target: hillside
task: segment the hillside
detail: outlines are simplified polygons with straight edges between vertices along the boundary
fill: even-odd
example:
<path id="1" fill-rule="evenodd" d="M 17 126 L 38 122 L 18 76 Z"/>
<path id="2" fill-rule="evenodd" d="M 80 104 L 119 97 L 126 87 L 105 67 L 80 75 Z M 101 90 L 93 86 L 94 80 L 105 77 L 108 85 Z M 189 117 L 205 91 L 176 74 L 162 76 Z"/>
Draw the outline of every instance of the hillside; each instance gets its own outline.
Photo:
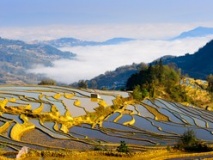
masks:
<path id="1" fill-rule="evenodd" d="M 0 140 L 1 151 L 19 151 L 23 146 L 31 151 L 26 153 L 26 159 L 37 157 L 41 159 L 48 159 L 47 156 L 58 156 L 54 159 L 62 159 L 74 156 L 84 156 L 79 158 L 85 159 L 88 155 L 81 155 L 85 153 L 91 154 L 91 151 L 98 156 L 102 153 L 109 159 L 114 156 L 118 156 L 127 155 L 126 160 L 134 156 L 141 156 L 137 159 L 144 159 L 145 155 L 153 154 L 154 158 L 159 159 L 156 155 L 165 156 L 165 154 L 180 153 L 179 151 L 173 149 L 173 147 L 187 130 L 192 130 L 196 135 L 197 139 L 210 146 L 213 142 L 213 135 L 212 130 L 213 124 L 212 120 L 213 112 L 193 106 L 186 106 L 180 103 L 161 98 L 144 99 L 140 101 L 133 99 L 128 92 L 79 89 L 69 87 L 25 85 L 26 86 L 1 86 L 0 89 L 2 99 L 0 102 L 1 119 L 0 124 L 1 142 Z M 118 146 L 123 143 L 127 144 L 130 153 L 120 153 Z M 94 93 L 99 95 L 100 98 L 91 98 Z M 79 151 L 79 153 L 73 152 L 74 151 Z M 167 159 L 163 157 L 160 159 Z"/>
<path id="2" fill-rule="evenodd" d="M 174 64 L 179 68 L 181 69 L 182 74 L 187 74 L 191 77 L 194 78 L 203 79 L 205 80 L 208 75 L 213 73 L 213 40 L 212 40 L 203 47 L 193 54 L 186 54 L 183 56 L 164 56 L 152 62 L 151 64 L 153 64 L 160 59 L 162 60 L 164 64 L 169 64 L 173 63 Z M 117 89 L 124 88 L 127 81 L 130 76 L 135 73 L 139 72 L 140 67 L 137 67 L 141 65 L 139 64 L 134 64 L 132 65 L 120 67 L 114 70 L 98 76 L 88 81 L 89 85 L 89 87 L 93 87 L 95 86 L 91 85 L 92 80 L 96 83 L 95 88 L 101 88 L 105 87 L 109 89 L 113 89 L 111 88 Z M 146 64 L 142 63 L 140 64 L 144 65 Z"/>
<path id="3" fill-rule="evenodd" d="M 31 74 L 27 74 L 25 71 L 33 66 L 33 65 L 40 64 L 47 66 L 51 66 L 52 65 L 52 61 L 55 60 L 62 58 L 71 58 L 75 56 L 73 53 L 69 52 L 63 52 L 51 46 L 42 44 L 28 44 L 22 41 L 18 40 L 12 40 L 0 38 L 0 69 L 1 67 L 0 75 L 1 75 L 0 79 L 0 83 L 31 83 L 35 81 L 36 81 L 39 76 Z"/>
<path id="4" fill-rule="evenodd" d="M 212 59 L 213 53 L 213 40 L 209 42 L 205 45 L 205 46 L 201 48 L 196 52 L 193 54 L 185 54 L 184 56 L 172 57 L 163 58 L 163 63 L 166 64 L 172 63 L 176 64 L 178 68 L 181 68 L 183 74 L 187 74 L 191 77 L 202 79 L 206 79 L 207 75 L 208 75 L 213 73 L 213 57 Z"/>
<path id="5" fill-rule="evenodd" d="M 96 88 L 100 89 L 104 88 L 109 89 L 121 89 L 125 87 L 127 79 L 133 74 L 138 72 L 141 68 L 146 67 L 146 64 L 144 63 L 137 64 L 133 63 L 132 65 L 128 65 L 119 67 L 117 68 L 113 71 L 108 71 L 104 73 L 106 74 L 102 74 L 88 81 L 88 86 L 92 88 Z"/>

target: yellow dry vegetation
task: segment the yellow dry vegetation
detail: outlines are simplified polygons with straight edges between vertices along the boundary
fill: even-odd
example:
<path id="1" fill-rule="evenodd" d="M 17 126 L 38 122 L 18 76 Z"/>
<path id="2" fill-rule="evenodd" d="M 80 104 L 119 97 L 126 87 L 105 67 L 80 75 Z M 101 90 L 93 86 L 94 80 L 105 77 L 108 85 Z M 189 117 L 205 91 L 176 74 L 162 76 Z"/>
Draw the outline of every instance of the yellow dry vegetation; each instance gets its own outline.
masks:
<path id="1" fill-rule="evenodd" d="M 113 122 L 117 122 L 120 118 L 121 120 L 122 115 L 123 117 L 122 113 L 119 112 L 117 113 L 120 113 L 119 116 L 117 116 L 113 121 Z"/>
<path id="2" fill-rule="evenodd" d="M 71 117 L 71 112 L 70 114 L 69 110 L 66 110 L 66 112 L 64 114 L 65 117 Z"/>
<path id="3" fill-rule="evenodd" d="M 74 105 L 78 107 L 81 107 L 81 103 L 80 100 L 76 99 L 74 102 Z"/>
<path id="4" fill-rule="evenodd" d="M 130 160 L 128 159 L 135 160 L 155 160 L 176 159 L 199 159 L 199 157 L 205 157 L 201 159 L 210 160 L 212 160 L 213 152 L 197 153 L 187 153 L 179 151 L 174 150 L 160 149 L 153 149 L 141 152 L 127 153 L 129 154 L 123 153 L 119 153 L 115 151 L 83 151 L 85 152 L 80 151 L 76 151 L 72 150 L 71 152 L 69 151 L 55 151 L 43 150 L 42 152 L 46 160 L 60 159 L 67 160 L 73 159 L 84 160 L 86 159 L 91 160 L 97 159 L 98 160 Z M 23 160 L 27 160 L 31 159 L 36 160 L 42 159 L 41 157 L 41 153 L 31 153 L 34 152 L 40 152 L 38 151 L 32 151 L 28 153 L 27 154 Z M 84 137 L 87 138 L 89 137 Z"/>
<path id="5" fill-rule="evenodd" d="M 8 158 L 6 157 L 0 156 L 0 160 L 14 160 L 12 158 Z"/>
<path id="6" fill-rule="evenodd" d="M 123 125 L 134 125 L 135 121 L 134 117 L 132 117 L 132 120 L 128 121 L 123 123 Z"/>
<path id="7" fill-rule="evenodd" d="M 44 107 L 44 104 L 42 102 L 39 107 L 33 110 L 34 115 L 35 114 L 37 114 L 41 113 Z"/>
<path id="8" fill-rule="evenodd" d="M 72 99 L 73 98 L 75 94 L 73 93 L 64 93 L 64 97 L 68 99 Z"/>
<path id="9" fill-rule="evenodd" d="M 23 114 L 21 114 L 20 117 L 24 122 L 25 123 L 27 123 L 29 119 L 28 117 Z"/>
<path id="10" fill-rule="evenodd" d="M 16 98 L 13 97 L 9 99 L 9 102 L 16 102 Z"/>
<path id="11" fill-rule="evenodd" d="M 98 105 L 105 107 L 107 107 L 108 106 L 106 102 L 102 99 L 100 101 L 99 99 Z"/>
<path id="12" fill-rule="evenodd" d="M 163 114 L 161 113 L 156 109 L 152 107 L 145 104 L 142 105 L 151 113 L 155 116 L 155 120 L 165 121 L 169 121 L 169 118 Z"/>
<path id="13" fill-rule="evenodd" d="M 1 126 L 0 127 L 0 134 L 1 134 L 7 131 L 7 130 L 10 126 L 12 122 L 13 123 L 12 121 L 8 121 Z"/>
<path id="14" fill-rule="evenodd" d="M 191 98 L 195 103 L 197 105 L 201 107 L 211 106 L 212 102 L 210 93 L 206 90 L 206 89 L 208 85 L 208 83 L 204 81 L 200 80 L 195 80 L 191 78 L 186 78 L 182 80 L 184 81 L 183 85 L 185 88 L 185 89 L 187 96 Z M 182 103 L 185 105 L 189 105 L 189 103 Z"/>
<path id="15" fill-rule="evenodd" d="M 14 140 L 20 141 L 22 135 L 26 132 L 30 130 L 35 128 L 35 125 L 33 123 L 27 122 L 28 123 L 19 124 L 21 123 L 16 123 L 11 130 L 10 135 L 10 137 Z"/>
<path id="16" fill-rule="evenodd" d="M 29 104 L 25 106 L 25 110 L 26 109 L 30 110 L 31 109 L 31 105 Z"/>
<path id="17" fill-rule="evenodd" d="M 53 127 L 53 128 L 55 131 L 59 131 L 58 123 L 56 121 Z"/>
<path id="18" fill-rule="evenodd" d="M 199 104 L 199 107 L 203 107 L 203 108 L 207 106 L 210 106 L 211 102 L 212 104 L 211 99 L 211 95 L 205 90 L 197 89 L 190 86 L 187 86 L 185 87 L 186 93 L 198 106 Z M 184 103 L 186 105 L 190 105 L 185 103 Z"/>
<path id="19" fill-rule="evenodd" d="M 53 104 L 51 107 L 51 112 L 48 114 L 47 115 L 51 117 L 53 118 L 51 119 L 59 119 L 57 118 L 61 115 L 60 114 L 56 106 L 56 105 Z"/>
<path id="20" fill-rule="evenodd" d="M 8 99 L 4 98 L 6 99 L 0 100 L 0 106 L 1 110 L 3 110 L 4 112 L 6 104 L 8 103 Z"/>
<path id="21" fill-rule="evenodd" d="M 59 129 L 65 133 L 68 133 L 69 131 L 68 127 L 64 124 L 62 124 L 61 128 Z"/>
<path id="22" fill-rule="evenodd" d="M 41 92 L 38 97 L 40 99 L 42 99 L 44 96 L 43 92 L 42 94 Z"/>
<path id="23" fill-rule="evenodd" d="M 53 96 L 55 99 L 59 99 L 61 96 L 61 94 L 59 93 L 57 93 Z"/>

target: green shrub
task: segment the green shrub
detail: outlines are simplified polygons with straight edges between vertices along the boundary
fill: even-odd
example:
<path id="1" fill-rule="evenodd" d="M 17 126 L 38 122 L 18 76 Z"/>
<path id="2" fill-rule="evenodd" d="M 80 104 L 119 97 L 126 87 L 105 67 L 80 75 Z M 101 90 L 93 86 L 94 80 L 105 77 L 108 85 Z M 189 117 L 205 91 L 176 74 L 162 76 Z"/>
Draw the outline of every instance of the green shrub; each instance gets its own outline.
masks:
<path id="1" fill-rule="evenodd" d="M 193 130 L 189 130 L 185 132 L 181 136 L 178 142 L 175 146 L 176 149 L 182 150 L 190 152 L 203 152 L 212 151 L 212 148 L 208 147 L 207 144 L 206 144 L 202 142 L 197 139 L 195 134 Z"/>
<path id="2" fill-rule="evenodd" d="M 56 85 L 56 81 L 55 81 L 51 79 L 44 79 L 39 83 L 37 84 L 40 85 Z"/>
<path id="3" fill-rule="evenodd" d="M 94 145 L 94 150 L 97 151 L 106 151 L 107 150 L 106 147 L 100 145 L 96 145 L 95 147 Z"/>
<path id="4" fill-rule="evenodd" d="M 117 151 L 120 152 L 128 153 L 129 151 L 128 147 L 125 142 L 126 141 L 121 141 L 120 144 L 121 145 L 117 147 Z"/>

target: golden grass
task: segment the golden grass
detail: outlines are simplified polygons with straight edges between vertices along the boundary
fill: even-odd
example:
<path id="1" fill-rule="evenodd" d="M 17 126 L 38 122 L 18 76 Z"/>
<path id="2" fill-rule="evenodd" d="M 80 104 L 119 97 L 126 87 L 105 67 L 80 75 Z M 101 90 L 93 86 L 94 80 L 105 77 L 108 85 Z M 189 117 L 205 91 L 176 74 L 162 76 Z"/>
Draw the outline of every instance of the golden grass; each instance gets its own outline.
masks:
<path id="1" fill-rule="evenodd" d="M 16 123 L 11 130 L 10 135 L 13 140 L 21 141 L 20 140 L 22 135 L 26 132 L 30 130 L 35 128 L 35 125 L 29 122 L 27 122 L 22 124 Z"/>
<path id="2" fill-rule="evenodd" d="M 59 129 L 65 133 L 68 133 L 69 131 L 68 127 L 64 124 L 62 124 L 61 128 Z"/>
<path id="3" fill-rule="evenodd" d="M 4 112 L 6 104 L 8 103 L 8 99 L 5 98 L 4 100 L 0 100 L 0 106 L 1 110 L 3 110 Z"/>
<path id="4" fill-rule="evenodd" d="M 53 97 L 56 99 L 60 99 L 61 95 L 60 93 L 56 93 Z"/>
<path id="5" fill-rule="evenodd" d="M 1 126 L 0 127 L 0 134 L 1 134 L 7 131 L 7 130 L 10 126 L 12 122 L 13 123 L 12 121 L 8 121 Z"/>
<path id="6" fill-rule="evenodd" d="M 135 121 L 134 117 L 132 117 L 132 120 L 128 121 L 123 123 L 123 125 L 134 125 Z"/>
<path id="7" fill-rule="evenodd" d="M 55 131 L 59 131 L 58 123 L 56 121 L 53 127 L 53 128 Z"/>
<path id="8" fill-rule="evenodd" d="M 119 113 L 121 113 L 112 121 L 115 122 L 116 122 L 121 119 L 122 115 L 123 117 L 122 113 L 118 112 Z M 115 113 L 116 113 L 116 112 L 115 111 Z"/>
<path id="9" fill-rule="evenodd" d="M 68 99 L 72 99 L 75 95 L 76 94 L 70 93 L 72 94 L 68 93 L 64 93 L 64 97 Z"/>
<path id="10" fill-rule="evenodd" d="M 44 104 L 42 102 L 39 107 L 33 110 L 34 115 L 35 114 L 37 114 L 41 113 L 44 107 Z"/>
<path id="11" fill-rule="evenodd" d="M 107 107 L 108 106 L 106 102 L 102 99 L 101 100 L 100 99 L 98 103 L 100 106 Z"/>
<path id="12" fill-rule="evenodd" d="M 22 158 L 22 160 L 30 160 L 28 159 L 35 160 L 40 160 L 42 156 L 45 160 L 57 160 L 59 159 L 68 160 L 72 159 L 85 160 L 130 160 L 128 159 L 135 160 L 162 160 L 175 158 L 176 159 L 197 159 L 200 157 L 209 157 L 213 156 L 213 152 L 197 153 L 187 153 L 179 151 L 173 150 L 162 149 L 158 150 L 150 150 L 142 152 L 132 152 L 125 154 L 127 153 L 121 153 L 113 151 L 86 151 L 82 152 L 76 151 L 53 151 L 49 150 L 39 151 L 31 151 Z M 213 158 L 204 158 L 207 160 L 212 160 Z"/>
<path id="13" fill-rule="evenodd" d="M 0 156 L 0 160 L 14 160 L 12 158 L 8 158 L 3 156 Z"/>
<path id="14" fill-rule="evenodd" d="M 155 116 L 155 120 L 166 121 L 168 122 L 169 120 L 169 118 L 163 114 L 161 113 L 156 109 L 152 107 L 145 104 L 142 104 L 147 110 Z"/>
<path id="15" fill-rule="evenodd" d="M 79 101 L 78 99 L 74 101 L 74 105 L 78 107 L 81 107 L 81 104 L 80 99 Z"/>
<path id="16" fill-rule="evenodd" d="M 14 102 L 12 103 L 16 102 L 16 98 L 12 97 L 14 98 L 10 98 L 9 101 L 10 102 Z"/>

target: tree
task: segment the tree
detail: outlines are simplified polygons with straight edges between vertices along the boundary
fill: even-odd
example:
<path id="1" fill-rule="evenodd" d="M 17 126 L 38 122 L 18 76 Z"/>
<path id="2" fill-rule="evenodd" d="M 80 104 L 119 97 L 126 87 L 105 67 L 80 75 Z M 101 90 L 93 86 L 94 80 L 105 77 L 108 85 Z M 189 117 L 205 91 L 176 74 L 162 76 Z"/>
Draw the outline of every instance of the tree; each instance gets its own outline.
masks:
<path id="1" fill-rule="evenodd" d="M 193 130 L 188 130 L 182 134 L 178 142 L 175 146 L 176 149 L 185 150 L 185 151 L 202 152 L 211 151 L 212 149 L 213 148 L 209 147 L 208 146 L 197 139 L 195 134 Z"/>
<path id="2" fill-rule="evenodd" d="M 179 101 L 181 102 L 187 99 L 186 94 L 184 94 L 184 89 L 180 84 L 180 76 L 181 78 L 180 72 L 177 68 L 171 67 L 162 64 L 162 60 L 161 60 L 154 65 L 150 64 L 148 68 L 144 68 L 138 73 L 132 75 L 128 80 L 126 84 L 126 89 L 129 90 L 133 90 L 133 97 L 136 99 L 142 99 L 148 96 L 152 98 L 156 97 L 157 96 L 165 96 L 164 92 L 165 93 L 169 96 L 166 96 L 170 98 L 173 100 Z"/>
<path id="3" fill-rule="evenodd" d="M 143 98 L 142 93 L 140 87 L 140 85 L 139 85 L 135 86 L 135 87 L 133 91 L 133 98 L 139 100 Z"/>
<path id="4" fill-rule="evenodd" d="M 40 83 L 37 84 L 40 85 L 56 85 L 56 81 L 55 81 L 51 79 L 43 79 L 43 81 L 42 79 Z"/>
<path id="5" fill-rule="evenodd" d="M 213 75 L 211 73 L 207 78 L 208 85 L 207 90 L 210 90 L 208 91 L 213 92 Z"/>
<path id="6" fill-rule="evenodd" d="M 99 86 L 98 85 L 96 80 L 91 80 L 91 88 L 95 89 Z"/>
<path id="7" fill-rule="evenodd" d="M 79 88 L 88 88 L 87 81 L 83 80 L 79 80 L 78 85 Z"/>
<path id="8" fill-rule="evenodd" d="M 125 142 L 126 141 L 121 141 L 120 144 L 121 145 L 117 147 L 117 151 L 120 152 L 128 153 L 129 151 L 128 147 Z"/>

